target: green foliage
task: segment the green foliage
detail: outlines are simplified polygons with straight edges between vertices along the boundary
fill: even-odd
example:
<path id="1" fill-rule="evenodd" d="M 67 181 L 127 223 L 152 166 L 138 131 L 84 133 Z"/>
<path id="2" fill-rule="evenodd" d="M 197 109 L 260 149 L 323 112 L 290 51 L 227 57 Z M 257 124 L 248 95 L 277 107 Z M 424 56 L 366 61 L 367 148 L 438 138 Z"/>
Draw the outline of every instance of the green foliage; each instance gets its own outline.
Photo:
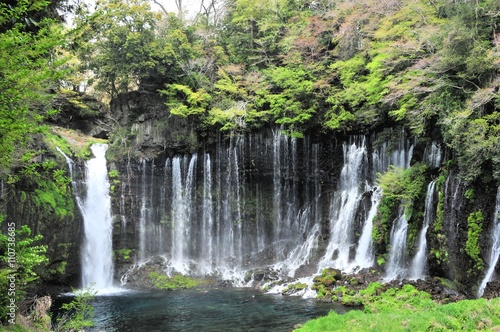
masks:
<path id="1" fill-rule="evenodd" d="M 119 177 L 119 171 L 115 169 L 108 171 L 108 175 L 109 179 L 115 179 Z"/>
<path id="2" fill-rule="evenodd" d="M 91 303 L 97 293 L 93 288 L 93 284 L 83 290 L 73 290 L 76 296 L 74 298 L 71 302 L 63 304 L 61 308 L 66 311 L 63 316 L 57 319 L 57 326 L 54 331 L 67 331 L 72 332 L 81 331 L 85 328 L 94 326 L 95 324 L 93 320 L 94 314 L 94 308 Z"/>
<path id="3" fill-rule="evenodd" d="M 391 198 L 383 196 L 377 210 L 377 213 L 374 219 L 374 226 L 372 232 L 372 238 L 375 243 L 380 246 L 385 247 L 385 244 L 389 244 L 389 221 L 395 217 L 395 211 L 399 203 L 400 202 Z"/>
<path id="4" fill-rule="evenodd" d="M 2 319 L 7 319 L 8 306 L 11 302 L 10 299 L 14 299 L 17 307 L 25 297 L 27 286 L 38 279 L 35 269 L 49 260 L 45 255 L 47 247 L 35 243 L 41 240 L 42 235 L 31 236 L 31 229 L 25 225 L 18 227 L 13 223 L 8 222 L 6 227 L 7 233 L 0 233 L 0 286 L 5 291 L 0 294 L 0 311 Z M 4 221 L 4 216 L 0 215 L 0 223 Z"/>
<path id="5" fill-rule="evenodd" d="M 63 261 L 59 263 L 55 269 L 52 269 L 48 271 L 52 274 L 57 274 L 64 275 L 66 270 L 67 262 L 68 261 Z"/>
<path id="6" fill-rule="evenodd" d="M 425 178 L 424 173 L 427 167 L 423 164 L 417 164 L 405 170 L 393 166 L 384 174 L 377 174 L 377 183 L 383 191 L 383 195 L 389 199 L 400 201 L 408 205 L 419 196 L 422 195 L 425 183 Z"/>
<path id="7" fill-rule="evenodd" d="M 150 11 L 150 6 L 146 1 L 136 0 L 119 1 L 113 0 L 99 1 L 91 14 L 83 3 L 78 8 L 74 22 L 76 27 L 72 32 L 72 41 L 83 66 L 82 71 L 92 71 L 98 80 L 97 88 L 107 92 L 113 97 L 118 93 L 127 91 L 143 77 L 148 75 L 148 71 L 157 65 L 157 55 L 162 54 L 158 44 L 154 38 L 154 31 L 157 20 L 156 14 Z"/>
<path id="8" fill-rule="evenodd" d="M 46 19 L 36 22 L 36 32 L 26 31 L 24 19 L 29 20 L 29 13 L 45 7 L 49 2 L 37 0 L 32 2 L 21 1 L 15 6 L 0 5 L 0 71 L 2 78 L 0 82 L 0 175 L 4 175 L 9 173 L 11 166 L 17 166 L 20 162 L 20 158 L 23 154 L 23 150 L 30 141 L 32 135 L 44 130 L 39 125 L 42 120 L 55 113 L 51 107 L 51 97 L 49 89 L 55 86 L 64 73 L 60 68 L 64 61 L 58 59 L 57 46 L 62 43 L 62 34 L 60 25 L 50 20 Z"/>
<path id="9" fill-rule="evenodd" d="M 202 88 L 195 92 L 191 90 L 191 88 L 187 86 L 179 84 L 168 84 L 166 90 L 160 90 L 159 92 L 166 96 L 168 100 L 166 104 L 170 107 L 170 114 L 177 115 L 185 118 L 194 115 L 204 115 L 211 99 L 211 96 Z"/>
<path id="10" fill-rule="evenodd" d="M 381 187 L 383 194 L 377 213 L 374 219 L 374 227 L 372 233 L 372 238 L 377 245 L 385 248 L 389 241 L 390 221 L 394 219 L 399 206 L 404 207 L 404 212 L 408 219 L 412 216 L 413 203 L 419 196 L 423 195 L 425 188 L 425 176 L 426 166 L 422 164 L 417 164 L 405 170 L 393 166 L 384 174 L 377 174 L 377 184 Z"/>
<path id="11" fill-rule="evenodd" d="M 479 242 L 480 236 L 483 228 L 482 222 L 483 224 L 484 219 L 481 211 L 477 211 L 470 214 L 467 220 L 468 224 L 467 240 L 465 246 L 465 251 L 472 259 L 474 263 L 473 269 L 476 270 L 472 273 L 476 273 L 482 270 L 484 263 L 481 257 Z"/>
<path id="12" fill-rule="evenodd" d="M 212 108 L 209 112 L 207 121 L 212 125 L 218 124 L 221 126 L 220 131 L 230 131 L 242 127 L 246 127 L 245 118 L 247 114 L 246 110 L 237 108 L 231 108 L 224 110 L 217 108 Z"/>
<path id="13" fill-rule="evenodd" d="M 489 300 L 482 299 L 474 300 L 465 300 L 449 304 L 439 305 L 431 300 L 429 294 L 417 290 L 412 286 L 406 285 L 401 289 L 390 289 L 378 296 L 369 296 L 363 300 L 364 310 L 352 310 L 344 314 L 337 314 L 332 310 L 328 316 L 309 321 L 296 331 L 345 331 L 347 325 L 350 331 L 427 331 L 433 330 L 446 331 L 466 330 L 470 331 L 486 329 L 491 329 L 500 324 L 500 298 Z"/>
<path id="14" fill-rule="evenodd" d="M 376 261 L 378 266 L 382 266 L 386 263 L 386 259 L 383 257 L 378 257 Z"/>
<path id="15" fill-rule="evenodd" d="M 314 284 L 312 287 L 312 289 L 323 292 L 323 296 L 329 295 L 331 288 L 337 284 L 337 281 L 342 279 L 341 271 L 336 269 L 331 268 L 327 268 L 322 271 L 321 276 L 316 276 L 313 280 Z"/>
<path id="16" fill-rule="evenodd" d="M 124 261 L 128 261 L 131 259 L 131 255 L 130 255 L 133 251 L 132 249 L 128 249 L 124 248 L 125 249 L 119 249 L 114 251 L 115 255 L 117 255 L 119 259 Z"/>
<path id="17" fill-rule="evenodd" d="M 467 110 L 463 112 L 453 112 L 450 117 L 448 124 L 450 138 L 452 147 L 459 152 L 457 157 L 462 176 L 468 183 L 478 178 L 486 165 L 494 165 L 493 177 L 498 178 L 499 176 L 496 165 L 500 165 L 500 160 L 499 156 L 500 150 L 500 125 L 498 125 L 500 118 L 500 112 L 496 111 L 492 113 L 475 119 L 478 113 L 471 110 Z"/>
<path id="18" fill-rule="evenodd" d="M 33 191 L 29 196 L 34 204 L 50 214 L 53 213 L 56 217 L 61 218 L 73 215 L 74 207 L 74 203 L 71 191 L 71 179 L 66 175 L 68 171 L 55 168 L 57 165 L 52 161 L 47 161 L 42 163 L 32 163 L 28 164 L 19 172 L 21 177 L 33 187 Z"/>
<path id="19" fill-rule="evenodd" d="M 313 98 L 313 82 L 310 78 L 308 73 L 301 67 L 294 68 L 295 67 L 273 67 L 264 71 L 270 86 L 270 91 L 261 97 L 260 103 L 266 105 L 273 116 L 277 124 L 285 125 L 286 128 L 290 128 L 293 131 L 300 131 L 303 126 L 309 121 L 316 112 L 316 105 Z"/>
<path id="20" fill-rule="evenodd" d="M 157 272 L 151 272 L 148 276 L 150 280 L 155 288 L 165 290 L 185 289 L 194 288 L 200 284 L 194 279 L 181 275 L 175 275 L 171 277 L 165 276 L 167 275 L 162 275 Z"/>
<path id="21" fill-rule="evenodd" d="M 462 177 L 469 183 L 490 169 L 500 180 L 500 146 L 498 128 L 499 83 L 498 78 L 498 51 L 493 37 L 498 23 L 498 6 L 494 1 L 464 2 L 443 1 L 429 2 L 418 0 L 388 3 L 383 6 L 377 1 L 329 3 L 323 2 L 313 4 L 281 0 L 271 2 L 238 0 L 225 7 L 225 16 L 220 16 L 213 12 L 200 14 L 194 22 L 184 21 L 182 15 L 154 13 L 146 0 L 107 0 L 98 2 L 94 12 L 80 7 L 76 16 L 77 28 L 72 31 L 72 48 L 78 54 L 82 71 L 89 70 L 96 74 L 97 86 L 115 95 L 132 89 L 163 90 L 172 114 L 190 118 L 198 133 L 205 135 L 213 126 L 224 131 L 247 130 L 270 123 L 282 125 L 287 133 L 299 137 L 309 130 L 352 132 L 361 130 L 365 132 L 381 126 L 397 124 L 422 137 L 436 128 L 456 155 Z"/>
<path id="22" fill-rule="evenodd" d="M 282 293 L 285 294 L 292 294 L 303 290 L 307 288 L 309 286 L 305 283 L 295 283 L 288 285 L 283 291 Z"/>
<path id="23" fill-rule="evenodd" d="M 464 196 L 469 200 L 474 200 L 475 196 L 475 194 L 474 189 L 470 188 L 466 190 Z"/>

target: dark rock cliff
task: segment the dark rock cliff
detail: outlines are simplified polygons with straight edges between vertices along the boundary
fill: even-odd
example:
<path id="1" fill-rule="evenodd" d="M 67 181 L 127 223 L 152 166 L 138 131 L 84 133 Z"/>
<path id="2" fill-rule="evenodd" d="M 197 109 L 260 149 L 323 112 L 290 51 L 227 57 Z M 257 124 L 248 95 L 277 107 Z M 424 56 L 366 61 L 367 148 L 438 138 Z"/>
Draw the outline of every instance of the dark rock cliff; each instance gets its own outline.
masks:
<path id="1" fill-rule="evenodd" d="M 144 258 L 165 253 L 171 255 L 173 237 L 177 236 L 171 214 L 172 176 L 174 161 L 179 163 L 182 177 L 187 177 L 188 162 L 197 156 L 193 177 L 197 180 L 190 201 L 193 215 L 203 219 L 203 200 L 208 194 L 203 192 L 209 166 L 214 186 L 210 194 L 211 206 L 219 217 L 228 212 L 227 232 L 240 231 L 237 249 L 241 254 L 242 266 L 254 267 L 284 258 L 271 243 L 291 240 L 290 245 L 306 241 L 316 222 L 320 226 L 314 254 L 297 270 L 313 274 L 314 268 L 306 267 L 320 259 L 330 238 L 331 201 L 339 187 L 339 181 L 345 158 L 343 147 L 347 142 L 365 137 L 367 164 L 363 176 L 372 186 L 379 161 L 371 158 L 383 145 L 389 154 L 396 150 L 404 132 L 399 128 L 389 128 L 363 136 L 339 135 L 311 131 L 302 139 L 291 139 L 278 135 L 279 129 L 267 128 L 232 136 L 220 134 L 214 129 L 200 131 L 192 120 L 170 115 L 164 99 L 156 93 L 135 91 L 117 97 L 111 102 L 109 110 L 90 119 L 80 119 L 77 130 L 98 137 L 109 137 L 108 168 L 117 173 L 110 177 L 114 226 L 113 243 L 116 279 L 120 279 L 133 264 Z M 486 267 L 490 246 L 497 184 L 485 178 L 479 183 L 464 184 L 453 163 L 452 152 L 448 151 L 438 135 L 405 139 L 412 144 L 412 165 L 419 162 L 428 164 L 426 180 L 441 179 L 435 194 L 436 216 L 428 234 L 428 275 L 454 280 L 462 291 L 472 296 L 486 268 L 474 269 L 475 263 L 465 250 L 469 230 L 468 217 L 473 212 L 480 211 L 484 217 L 478 243 L 481 257 Z M 50 212 L 34 205 L 29 198 L 29 188 L 20 185 L 13 188 L 6 187 L 2 198 L 8 212 L 9 220 L 25 223 L 36 233 L 44 235 L 43 243 L 49 246 L 50 272 L 43 277 L 49 282 L 79 286 L 79 250 L 82 239 L 82 223 L 76 204 L 72 214 L 56 220 Z M 372 188 L 368 186 L 356 206 L 351 257 L 361 235 L 364 221 L 371 207 Z M 415 210 L 410 223 L 416 231 L 421 227 L 425 196 L 421 195 L 414 203 Z M 194 242 L 207 239 L 204 229 L 206 225 L 199 221 L 185 238 Z M 290 234 L 272 223 L 276 218 L 276 205 L 284 211 L 280 218 L 290 217 Z M 201 245 L 187 246 L 184 254 L 202 258 Z M 375 257 L 386 257 L 388 246 L 376 246 Z M 442 146 L 437 162 L 430 152 L 434 145 Z M 224 232 L 223 226 L 210 225 L 212 232 Z M 306 212 L 312 221 L 298 221 Z M 84 161 L 80 160 L 78 173 L 82 176 Z M 219 259 L 212 253 L 213 265 Z M 259 235 L 255 239 L 245 233 Z M 66 168 L 59 159 L 59 167 Z M 46 158 L 58 158 L 49 154 Z"/>

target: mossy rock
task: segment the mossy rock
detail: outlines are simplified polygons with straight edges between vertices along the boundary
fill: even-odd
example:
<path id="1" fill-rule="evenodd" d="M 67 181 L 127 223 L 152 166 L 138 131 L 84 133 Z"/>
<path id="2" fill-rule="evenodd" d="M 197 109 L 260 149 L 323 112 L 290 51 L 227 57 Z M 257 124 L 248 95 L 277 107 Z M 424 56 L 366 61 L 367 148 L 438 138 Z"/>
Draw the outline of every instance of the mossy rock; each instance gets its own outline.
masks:
<path id="1" fill-rule="evenodd" d="M 286 287 L 283 291 L 282 293 L 283 295 L 288 294 L 293 294 L 303 290 L 307 288 L 308 287 L 307 284 L 303 283 L 297 283 L 295 284 L 291 284 Z"/>
<path id="2" fill-rule="evenodd" d="M 295 291 L 300 291 L 306 288 L 307 288 L 307 284 L 303 283 L 298 283 L 294 285 Z"/>
<path id="3" fill-rule="evenodd" d="M 321 276 L 324 277 L 331 276 L 337 281 L 342 279 L 342 273 L 339 269 L 331 268 L 327 268 L 323 270 Z"/>
<path id="4" fill-rule="evenodd" d="M 154 288 L 158 289 L 167 290 L 186 289 L 193 288 L 199 286 L 199 281 L 189 277 L 181 275 L 175 275 L 171 277 L 165 276 L 167 275 L 162 275 L 157 272 L 150 272 L 148 276 Z"/>

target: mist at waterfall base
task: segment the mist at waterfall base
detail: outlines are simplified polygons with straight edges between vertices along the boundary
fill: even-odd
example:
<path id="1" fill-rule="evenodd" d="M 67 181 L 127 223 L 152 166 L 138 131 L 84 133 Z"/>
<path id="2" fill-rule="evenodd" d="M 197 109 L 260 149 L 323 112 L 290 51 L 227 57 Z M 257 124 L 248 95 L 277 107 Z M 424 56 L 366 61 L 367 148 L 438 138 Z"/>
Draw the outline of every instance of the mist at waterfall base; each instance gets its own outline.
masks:
<path id="1" fill-rule="evenodd" d="M 322 303 L 312 299 L 302 299 L 298 297 L 288 297 L 264 294 L 252 288 L 231 288 L 229 289 L 211 289 L 207 291 L 195 290 L 182 290 L 166 292 L 153 291 L 149 292 L 138 292 L 132 291 L 118 295 L 101 296 L 92 301 L 95 311 L 94 320 L 96 324 L 93 328 L 85 331 L 127 332 L 182 331 L 271 331 L 276 332 L 293 330 L 295 325 L 304 323 L 310 319 L 325 315 L 332 310 L 340 314 L 345 313 L 347 309 L 340 304 Z M 59 298 L 54 305 L 58 308 L 65 302 L 70 302 L 71 298 Z M 58 313 L 56 308 L 54 315 Z"/>

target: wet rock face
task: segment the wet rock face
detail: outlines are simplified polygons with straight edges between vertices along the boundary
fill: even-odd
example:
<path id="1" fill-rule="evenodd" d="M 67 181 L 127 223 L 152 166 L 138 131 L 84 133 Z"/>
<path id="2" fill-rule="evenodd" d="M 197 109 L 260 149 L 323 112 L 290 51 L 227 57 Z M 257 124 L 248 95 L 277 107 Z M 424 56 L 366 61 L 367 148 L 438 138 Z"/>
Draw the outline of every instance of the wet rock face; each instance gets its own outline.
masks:
<path id="1" fill-rule="evenodd" d="M 489 299 L 493 298 L 500 297 L 500 280 L 496 280 L 494 281 L 488 282 L 484 291 L 483 296 L 484 298 Z"/>
<path id="2" fill-rule="evenodd" d="M 110 102 L 110 117 L 113 118 L 115 130 L 125 135 L 125 139 L 131 140 L 134 147 L 132 157 L 151 160 L 160 154 L 191 151 L 195 149 L 200 145 L 193 126 L 189 125 L 186 119 L 176 116 L 170 116 L 168 108 L 165 104 L 166 100 L 162 98 L 159 94 L 146 91 L 132 91 L 132 92 L 121 94 Z"/>
<path id="3" fill-rule="evenodd" d="M 73 215 L 69 215 L 63 218 L 56 217 L 53 213 L 42 206 L 36 206 L 30 198 L 31 193 L 23 194 L 28 188 L 22 188 L 22 185 L 18 185 L 14 191 L 12 191 L 6 203 L 6 220 L 2 225 L 2 229 L 9 223 L 15 223 L 17 229 L 24 225 L 28 226 L 31 230 L 31 235 L 40 234 L 44 237 L 39 241 L 34 243 L 34 245 L 47 245 L 47 250 L 46 255 L 49 260 L 47 266 L 37 272 L 44 280 L 48 284 L 56 286 L 71 286 L 78 287 L 80 279 L 80 256 L 79 252 L 81 240 L 82 221 L 79 213 L 76 210 Z"/>

